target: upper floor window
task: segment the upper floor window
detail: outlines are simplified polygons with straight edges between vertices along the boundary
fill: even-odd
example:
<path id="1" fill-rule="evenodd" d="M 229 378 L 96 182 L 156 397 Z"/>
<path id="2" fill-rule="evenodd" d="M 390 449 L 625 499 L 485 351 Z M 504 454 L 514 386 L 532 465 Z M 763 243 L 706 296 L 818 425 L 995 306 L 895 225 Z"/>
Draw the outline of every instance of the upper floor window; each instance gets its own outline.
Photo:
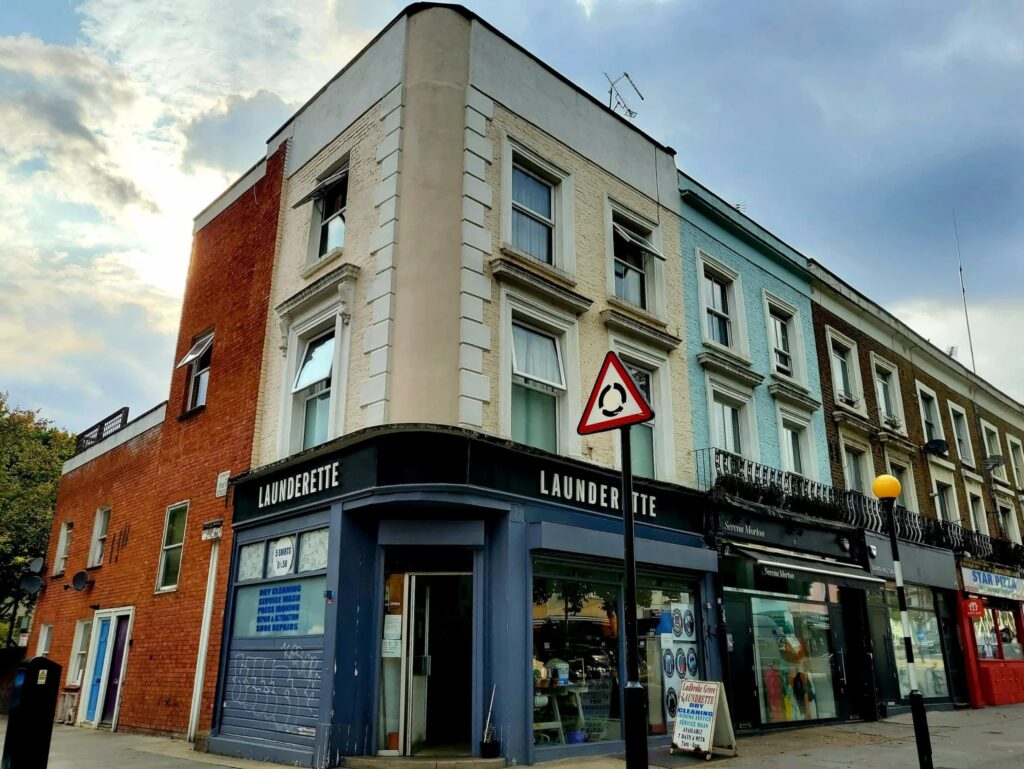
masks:
<path id="1" fill-rule="evenodd" d="M 1005 482 L 1008 480 L 1006 465 L 1006 458 L 1003 454 L 998 429 L 989 423 L 982 421 L 981 423 L 984 446 L 986 451 L 986 458 L 991 459 L 997 457 L 1003 460 L 997 464 L 996 461 L 992 461 L 990 469 L 994 477 Z"/>
<path id="2" fill-rule="evenodd" d="M 859 402 L 858 395 L 855 391 L 853 371 L 856 366 L 856 361 L 852 347 L 838 340 L 831 340 L 831 355 L 833 371 L 833 377 L 837 401 L 856 408 Z"/>
<path id="3" fill-rule="evenodd" d="M 665 259 L 654 245 L 654 229 L 640 223 L 637 217 L 628 215 L 617 208 L 613 208 L 611 216 L 612 238 L 612 265 L 614 276 L 614 296 L 637 307 L 654 312 L 658 309 L 657 293 L 658 262 Z"/>
<path id="4" fill-rule="evenodd" d="M 1017 544 L 1021 544 L 1021 538 L 1012 504 L 999 502 L 998 507 L 1001 528 L 1004 536 Z"/>
<path id="5" fill-rule="evenodd" d="M 707 336 L 713 341 L 726 347 L 733 347 L 732 312 L 732 304 L 730 300 L 730 282 L 710 271 L 706 271 L 704 275 L 704 288 L 706 307 Z"/>
<path id="6" fill-rule="evenodd" d="M 1010 451 L 1011 464 L 1014 482 L 1017 489 L 1024 489 L 1024 447 L 1019 439 L 1009 436 L 1007 438 Z"/>
<path id="7" fill-rule="evenodd" d="M 909 467 L 901 463 L 889 460 L 889 473 L 899 481 L 901 489 L 900 494 L 897 498 L 897 505 L 905 509 L 912 509 L 909 500 L 911 499 L 912 483 Z"/>
<path id="8" fill-rule="evenodd" d="M 554 185 L 515 162 L 512 171 L 512 243 L 513 247 L 547 264 L 554 264 L 554 240 L 555 222 Z"/>
<path id="9" fill-rule="evenodd" d="M 96 512 L 90 547 L 89 558 L 87 566 L 94 567 L 102 565 L 107 537 L 111 509 L 108 507 L 100 507 Z"/>
<path id="10" fill-rule="evenodd" d="M 66 565 L 66 561 L 70 550 L 74 524 L 68 521 L 61 524 L 55 556 L 53 575 L 56 576 L 64 573 Z"/>
<path id="11" fill-rule="evenodd" d="M 521 443 L 554 452 L 558 450 L 559 402 L 566 390 L 564 369 L 559 341 L 555 336 L 519 322 L 512 322 L 512 379 L 511 430 L 513 439 Z"/>
<path id="12" fill-rule="evenodd" d="M 214 335 L 210 332 L 197 338 L 193 345 L 179 363 L 176 369 L 188 366 L 189 378 L 187 409 L 191 410 L 206 404 L 207 394 L 212 356 L 212 346 Z"/>
<path id="13" fill-rule="evenodd" d="M 655 425 L 653 420 L 648 422 L 633 425 L 630 429 L 631 461 L 633 475 L 649 478 L 654 478 L 656 474 L 655 449 Z M 652 372 L 646 369 L 627 364 L 626 368 L 649 404 L 653 404 L 652 395 Z"/>
<path id="14" fill-rule="evenodd" d="M 800 475 L 805 475 L 804 465 L 803 434 L 807 428 L 796 424 L 784 421 L 782 431 L 782 461 L 784 470 Z"/>
<path id="15" fill-rule="evenodd" d="M 793 321 L 793 317 L 777 307 L 771 307 L 770 311 L 771 329 L 774 359 L 773 364 L 776 372 L 790 377 L 794 376 L 794 368 L 791 338 L 791 325 Z"/>
<path id="16" fill-rule="evenodd" d="M 866 487 L 864 465 L 866 453 L 860 449 L 849 446 L 844 446 L 844 472 L 848 489 L 863 494 Z"/>
<path id="17" fill-rule="evenodd" d="M 968 506 L 973 530 L 988 535 L 988 528 L 983 500 L 981 495 L 973 492 L 968 492 Z"/>
<path id="18" fill-rule="evenodd" d="M 165 525 L 158 568 L 157 590 L 176 590 L 179 580 L 187 518 L 188 502 L 167 507 L 165 519 Z"/>
<path id="19" fill-rule="evenodd" d="M 880 424 L 894 431 L 905 432 L 903 421 L 903 410 L 897 368 L 893 365 L 871 352 L 872 373 Z"/>
<path id="20" fill-rule="evenodd" d="M 918 397 L 925 441 L 944 440 L 944 433 L 941 423 L 937 406 L 937 398 L 934 392 L 918 382 Z"/>
<path id="21" fill-rule="evenodd" d="M 40 631 L 37 642 L 36 656 L 48 656 L 52 642 L 53 626 L 50 624 L 41 624 Z"/>
<path id="22" fill-rule="evenodd" d="M 716 393 L 713 398 L 713 420 L 715 435 L 715 443 L 717 447 L 734 454 L 742 455 L 744 449 L 743 432 L 741 422 L 741 412 L 742 406 L 735 402 L 728 400 Z"/>
<path id="23" fill-rule="evenodd" d="M 318 257 L 322 258 L 336 249 L 343 247 L 345 239 L 348 181 L 347 169 L 338 179 L 324 189 L 323 195 L 318 202 L 318 206 L 320 215 Z"/>
<path id="24" fill-rule="evenodd" d="M 574 206 L 571 176 L 506 136 L 502 144 L 502 243 L 515 251 L 569 273 L 575 270 L 575 247 L 572 223 Z"/>
<path id="25" fill-rule="evenodd" d="M 325 442 L 329 438 L 330 413 L 335 343 L 335 332 L 333 328 L 327 332 L 306 340 L 303 355 L 295 376 L 292 392 L 301 415 L 301 436 L 300 447 L 304 450 Z"/>
<path id="26" fill-rule="evenodd" d="M 937 513 L 939 520 L 949 522 L 953 521 L 952 513 L 953 509 L 953 505 L 951 501 L 951 496 L 953 492 L 953 488 L 950 484 L 937 481 L 935 483 L 935 496 Z"/>
<path id="27" fill-rule="evenodd" d="M 973 449 L 965 410 L 949 401 L 950 416 L 957 448 L 957 455 L 962 463 L 973 466 L 974 464 Z"/>

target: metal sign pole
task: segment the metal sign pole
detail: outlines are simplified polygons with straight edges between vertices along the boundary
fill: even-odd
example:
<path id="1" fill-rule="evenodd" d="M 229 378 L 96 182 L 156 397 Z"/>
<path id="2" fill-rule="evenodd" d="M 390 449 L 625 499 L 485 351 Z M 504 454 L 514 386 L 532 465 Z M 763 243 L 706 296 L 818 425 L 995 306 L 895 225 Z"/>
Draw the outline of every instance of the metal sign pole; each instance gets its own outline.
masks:
<path id="1" fill-rule="evenodd" d="M 624 602 L 626 667 L 627 682 L 624 691 L 624 727 L 627 769 L 648 769 L 646 694 L 640 682 L 638 652 L 638 629 L 636 595 L 636 570 L 631 458 L 630 425 L 620 427 L 622 468 L 621 505 L 624 527 L 624 560 L 626 579 Z"/>

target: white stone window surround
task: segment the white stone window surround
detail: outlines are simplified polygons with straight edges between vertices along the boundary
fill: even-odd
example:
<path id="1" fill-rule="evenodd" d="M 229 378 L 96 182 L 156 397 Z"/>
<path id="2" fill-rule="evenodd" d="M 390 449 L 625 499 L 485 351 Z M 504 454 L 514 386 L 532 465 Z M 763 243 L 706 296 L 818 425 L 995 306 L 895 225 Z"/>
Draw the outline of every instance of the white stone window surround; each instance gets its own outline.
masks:
<path id="1" fill-rule="evenodd" d="M 799 475 L 810 480 L 819 480 L 814 427 L 811 413 L 780 402 L 776 400 L 776 413 L 780 451 L 780 457 L 783 461 L 783 469 L 787 469 L 785 460 L 790 450 L 785 434 L 786 428 L 798 430 L 799 436 L 802 471 Z"/>
<path id="2" fill-rule="evenodd" d="M 904 407 L 898 369 L 896 365 L 872 351 L 868 354 L 871 368 L 872 384 L 879 414 L 879 423 L 884 427 L 905 436 L 908 434 Z M 889 384 L 890 396 L 893 412 L 892 416 L 899 420 L 899 426 L 894 428 L 886 423 L 883 411 L 883 403 L 878 394 L 878 369 L 884 369 L 889 375 Z"/>
<path id="3" fill-rule="evenodd" d="M 654 434 L 655 480 L 674 481 L 676 477 L 674 433 L 675 422 L 672 399 L 672 379 L 669 358 L 662 351 L 613 333 L 609 333 L 609 348 L 618 354 L 625 364 L 644 369 L 651 373 L 651 405 L 655 413 Z M 620 441 L 614 440 L 614 454 L 616 466 L 621 468 L 621 450 Z"/>
<path id="4" fill-rule="evenodd" d="M 321 236 L 323 207 L 325 198 L 322 194 L 313 198 L 304 205 L 311 205 L 310 227 L 305 266 L 310 273 L 313 267 L 319 267 L 329 261 L 334 261 L 344 253 L 344 244 L 321 254 L 319 250 Z M 330 183 L 324 187 L 323 193 L 339 184 L 349 185 L 349 176 L 350 154 L 346 153 L 343 157 L 332 163 L 323 173 L 319 174 L 316 180 L 315 190 L 326 182 Z M 347 216 L 347 200 L 346 205 L 342 210 L 341 216 Z"/>
<path id="5" fill-rule="evenodd" d="M 905 469 L 906 482 L 902 486 L 902 495 L 907 509 L 912 512 L 919 513 L 920 509 L 916 493 L 916 484 L 913 466 L 908 455 L 892 451 L 887 448 L 884 453 L 887 472 L 894 475 L 892 469 L 894 462 Z"/>
<path id="6" fill-rule="evenodd" d="M 990 535 L 987 513 L 984 498 L 984 488 L 983 483 L 969 478 L 964 478 L 965 491 L 966 495 L 965 506 L 970 517 L 971 526 L 974 527 L 974 518 L 977 517 L 981 527 L 975 530 L 986 535 Z M 979 500 L 979 509 L 972 511 L 971 504 L 971 496 L 973 493 Z"/>
<path id="7" fill-rule="evenodd" d="M 614 240 L 613 223 L 617 220 L 625 223 L 627 227 L 647 236 L 651 246 L 663 254 L 661 229 L 659 224 L 646 218 L 606 195 L 604 199 L 604 210 L 606 253 L 606 271 L 609 297 L 615 297 L 619 302 L 629 303 L 625 300 L 617 297 L 615 289 Z M 664 295 L 664 271 L 663 260 L 646 254 L 644 266 L 647 306 L 637 308 L 664 321 L 666 317 L 666 299 Z"/>
<path id="8" fill-rule="evenodd" d="M 64 521 L 61 525 L 59 531 L 57 546 L 55 553 L 54 564 L 52 576 L 58 576 L 64 573 L 66 568 L 66 563 L 70 548 L 70 540 L 73 535 L 73 531 L 74 525 L 73 521 Z"/>
<path id="9" fill-rule="evenodd" d="M 715 404 L 716 398 L 736 408 L 739 414 L 741 449 L 741 456 L 756 462 L 760 460 L 760 448 L 757 423 L 756 409 L 752 389 L 731 381 L 719 374 L 705 371 L 705 386 L 707 397 L 706 406 L 708 410 L 709 446 L 716 447 Z"/>
<path id="10" fill-rule="evenodd" d="M 572 174 L 558 167 L 506 133 L 502 133 L 501 158 L 501 243 L 503 248 L 533 259 L 532 255 L 516 250 L 512 244 L 512 187 L 513 165 L 518 163 L 553 186 L 553 212 L 554 230 L 552 236 L 552 266 L 574 277 L 576 270 L 574 204 L 574 186 Z"/>
<path id="11" fill-rule="evenodd" d="M 929 468 L 932 492 L 931 494 L 937 517 L 941 519 L 941 515 L 938 498 L 939 494 L 938 483 L 942 483 L 951 487 L 948 498 L 949 504 L 949 522 L 960 524 L 963 520 L 960 503 L 955 482 L 954 469 L 936 463 L 929 458 Z"/>
<path id="12" fill-rule="evenodd" d="M 970 467 L 976 467 L 976 455 L 973 446 L 973 441 L 970 430 L 970 424 L 967 412 L 964 408 L 949 399 L 947 403 L 950 414 L 951 425 L 953 433 L 953 439 L 950 443 L 956 446 L 957 454 L 961 463 Z M 959 442 L 957 436 L 957 418 L 958 414 L 963 420 L 967 450 L 966 455 L 960 451 Z"/>
<path id="13" fill-rule="evenodd" d="M 828 357 L 833 387 L 834 402 L 837 406 L 867 418 L 866 402 L 859 361 L 859 351 L 856 342 L 832 326 L 825 325 L 828 353 Z M 850 404 L 841 399 L 841 386 L 840 375 L 835 362 L 836 354 L 835 349 L 836 344 L 849 350 L 846 358 L 851 396 L 856 400 L 856 404 Z"/>
<path id="14" fill-rule="evenodd" d="M 351 304 L 335 291 L 325 291 L 326 295 L 305 311 L 294 316 L 284 315 L 281 320 L 285 359 L 281 389 L 279 440 L 279 457 L 284 458 L 301 450 L 304 413 L 304 404 L 293 391 L 294 380 L 308 341 L 325 333 L 333 327 L 335 336 L 334 355 L 331 373 L 331 395 L 328 416 L 328 441 L 344 433 L 349 354 L 351 341 L 349 315 Z"/>
<path id="15" fill-rule="evenodd" d="M 927 442 L 927 430 L 925 426 L 926 420 L 925 403 L 921 396 L 922 392 L 931 398 L 934 406 L 934 419 L 936 426 L 936 439 L 946 440 L 944 428 L 942 422 L 938 396 L 934 390 L 918 380 L 915 380 L 915 390 L 917 397 L 919 411 L 922 427 L 922 432 Z"/>
<path id="16" fill-rule="evenodd" d="M 997 427 L 988 421 L 981 419 L 980 422 L 982 441 L 985 458 L 995 455 L 1002 456 L 1004 462 L 1000 466 L 993 468 L 991 472 L 995 479 L 1009 484 L 1009 477 L 1007 473 L 1007 465 L 1010 459 L 1003 450 L 999 431 Z M 997 451 L 990 450 L 989 439 L 990 435 L 994 436 Z"/>
<path id="17" fill-rule="evenodd" d="M 559 453 L 579 458 L 581 454 L 581 441 L 575 429 L 582 409 L 580 389 L 581 376 L 579 331 L 576 316 L 550 307 L 535 299 L 508 287 L 502 287 L 499 297 L 500 307 L 500 336 L 499 431 L 502 436 L 511 439 L 512 433 L 512 333 L 513 320 L 520 321 L 554 336 L 559 347 L 565 379 L 566 390 L 558 406 L 557 442 Z"/>
<path id="18" fill-rule="evenodd" d="M 697 288 L 699 300 L 701 333 L 704 345 L 736 358 L 745 365 L 751 365 L 743 296 L 742 278 L 740 273 L 724 264 L 698 246 L 696 250 L 697 274 Z M 710 337 L 707 328 L 708 299 L 704 289 L 704 278 L 709 273 L 727 284 L 727 296 L 729 307 L 729 317 L 733 344 L 725 346 Z"/>
<path id="19" fill-rule="evenodd" d="M 1010 463 L 1014 485 L 1018 490 L 1024 488 L 1024 443 L 1018 438 L 1007 433 L 1006 438 L 1009 450 Z"/>
<path id="20" fill-rule="evenodd" d="M 841 463 L 844 477 L 845 489 L 854 490 L 848 479 L 847 448 L 859 453 L 857 472 L 860 476 L 862 493 L 871 496 L 871 485 L 874 479 L 874 472 L 871 447 L 867 441 L 846 431 L 840 431 L 839 435 Z"/>
<path id="21" fill-rule="evenodd" d="M 1001 533 L 1012 541 L 1018 544 L 1022 543 L 1020 529 L 1020 525 L 1017 518 L 1017 511 L 1012 494 L 997 490 L 996 497 L 997 512 L 999 516 L 1000 524 L 1002 527 L 1002 514 L 998 508 L 1008 508 L 1010 525 L 1007 531 Z"/>
<path id="22" fill-rule="evenodd" d="M 802 325 L 799 311 L 795 306 L 765 289 L 762 293 L 768 339 L 769 369 L 774 377 L 795 383 L 803 387 L 808 387 L 807 370 Z M 774 330 L 771 316 L 773 309 L 780 314 L 788 316 L 788 330 L 792 373 L 788 376 L 776 370 Z"/>

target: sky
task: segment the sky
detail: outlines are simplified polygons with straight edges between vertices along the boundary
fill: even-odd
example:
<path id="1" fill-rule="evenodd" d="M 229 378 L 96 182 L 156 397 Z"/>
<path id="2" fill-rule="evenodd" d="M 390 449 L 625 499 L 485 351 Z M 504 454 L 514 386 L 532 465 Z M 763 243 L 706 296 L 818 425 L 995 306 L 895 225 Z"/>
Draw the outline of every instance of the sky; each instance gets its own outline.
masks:
<path id="1" fill-rule="evenodd" d="M 587 91 L 606 99 L 606 75 L 628 71 L 645 98 L 629 96 L 637 126 L 677 150 L 677 165 L 802 252 L 826 266 L 944 349 L 956 345 L 958 359 L 970 366 L 957 271 L 954 215 L 963 257 L 979 375 L 1024 401 L 1024 357 L 1010 343 L 1024 324 L 1024 3 L 773 0 L 492 0 L 465 4 Z M 386 24 L 405 4 L 380 0 L 0 0 L 0 279 L 0 391 L 69 429 L 81 430 L 126 404 L 136 415 L 167 398 L 194 216 L 265 152 L 265 140 Z"/>

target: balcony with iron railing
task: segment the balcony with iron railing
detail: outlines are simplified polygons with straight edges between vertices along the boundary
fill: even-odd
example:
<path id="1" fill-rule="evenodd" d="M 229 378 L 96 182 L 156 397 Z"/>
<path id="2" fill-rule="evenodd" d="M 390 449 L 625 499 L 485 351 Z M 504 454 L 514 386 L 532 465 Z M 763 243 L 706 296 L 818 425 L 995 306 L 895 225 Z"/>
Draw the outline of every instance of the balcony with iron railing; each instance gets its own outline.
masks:
<path id="1" fill-rule="evenodd" d="M 852 490 L 838 488 L 806 478 L 800 475 L 764 465 L 720 449 L 709 448 L 696 451 L 698 486 L 703 492 L 718 489 L 732 496 L 814 518 L 844 523 L 872 532 L 888 535 L 888 527 L 881 503 L 877 499 Z M 897 505 L 895 519 L 898 537 L 904 541 L 950 549 L 958 555 L 987 560 L 1019 570 L 1024 569 L 1024 547 L 1005 539 L 997 539 L 953 523 L 925 517 Z"/>
<path id="2" fill-rule="evenodd" d="M 76 439 L 76 455 L 97 444 L 114 433 L 124 428 L 128 423 L 129 407 L 123 407 L 102 420 L 79 433 Z"/>

